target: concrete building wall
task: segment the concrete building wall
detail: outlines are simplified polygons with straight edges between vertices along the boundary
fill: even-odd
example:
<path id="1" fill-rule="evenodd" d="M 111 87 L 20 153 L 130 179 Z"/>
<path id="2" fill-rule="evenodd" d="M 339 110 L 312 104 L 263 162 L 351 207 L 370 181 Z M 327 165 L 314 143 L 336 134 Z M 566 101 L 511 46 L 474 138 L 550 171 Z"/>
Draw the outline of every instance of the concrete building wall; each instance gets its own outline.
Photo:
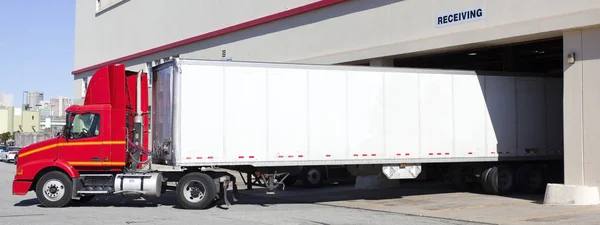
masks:
<path id="1" fill-rule="evenodd" d="M 565 62 L 564 67 L 564 94 L 565 158 L 565 184 L 575 185 L 600 186 L 600 166 L 595 161 L 600 158 L 600 108 L 598 102 L 600 102 L 600 77 L 598 73 L 600 69 L 600 26 L 595 28 L 573 29 L 565 32 L 564 37 Z M 572 53 L 576 56 L 573 64 L 569 63 L 567 55 Z"/>
<path id="2" fill-rule="evenodd" d="M 39 132 L 41 123 L 40 118 L 40 112 L 38 111 L 27 111 L 23 110 L 20 115 L 15 115 L 14 118 L 14 124 L 13 131 L 30 132 Z"/>
<path id="3" fill-rule="evenodd" d="M 256 18 L 269 15 L 316 1 L 317 0 L 268 0 L 236 1 L 160 0 L 145 0 L 141 1 L 119 0 L 111 2 L 117 4 L 107 10 L 96 12 L 96 1 L 76 1 L 75 63 L 77 69 L 162 45 L 250 20 Z"/>
<path id="4" fill-rule="evenodd" d="M 543 38 L 561 36 L 563 30 L 600 24 L 600 5 L 591 0 L 577 0 L 568 2 L 552 0 L 519 1 L 515 0 L 499 1 L 470 0 L 444 1 L 414 1 L 386 0 L 382 1 L 350 1 L 255 27 L 124 61 L 129 69 L 145 69 L 146 63 L 169 56 L 178 55 L 184 58 L 221 59 L 223 49 L 232 60 L 251 61 L 295 62 L 325 64 L 344 63 L 388 56 L 424 54 L 429 53 Z M 76 70 L 102 62 L 131 54 L 172 41 L 214 30 L 244 19 L 251 19 L 276 11 L 282 7 L 266 6 L 261 4 L 275 4 L 269 1 L 263 1 L 255 5 L 272 9 L 249 15 L 240 14 L 239 19 L 232 19 L 229 23 L 215 22 L 216 25 L 192 25 L 184 20 L 169 20 L 169 29 L 162 23 L 156 23 L 153 18 L 137 19 L 136 11 L 146 11 L 152 16 L 157 4 L 135 5 L 134 1 L 129 1 L 97 17 L 89 3 L 77 2 Z M 438 15 L 449 15 L 473 8 L 482 8 L 482 17 L 478 20 L 437 27 Z M 104 44 L 88 44 L 98 42 L 96 33 L 122 33 L 122 27 L 129 28 L 128 34 L 143 26 L 148 32 L 137 35 L 125 35 L 107 36 L 100 42 L 111 42 L 111 47 Z M 75 77 L 75 99 L 82 98 L 83 81 L 78 80 L 93 74 L 93 69 L 79 72 Z M 220 3 L 211 7 L 214 12 L 226 9 L 228 3 Z M 198 7 L 189 1 L 183 1 L 172 7 Z M 176 35 L 170 30 L 187 30 Z M 298 6 L 309 1 L 293 1 Z M 160 35 L 151 35 L 155 31 L 161 31 Z M 187 15 L 185 10 L 180 14 Z M 148 20 L 153 22 L 141 23 Z M 155 0 L 150 2 L 163 2 Z"/>
<path id="5" fill-rule="evenodd" d="M 0 133 L 11 132 L 12 134 L 13 130 L 13 125 L 14 109 L 13 107 L 9 107 L 7 108 L 0 108 Z"/>

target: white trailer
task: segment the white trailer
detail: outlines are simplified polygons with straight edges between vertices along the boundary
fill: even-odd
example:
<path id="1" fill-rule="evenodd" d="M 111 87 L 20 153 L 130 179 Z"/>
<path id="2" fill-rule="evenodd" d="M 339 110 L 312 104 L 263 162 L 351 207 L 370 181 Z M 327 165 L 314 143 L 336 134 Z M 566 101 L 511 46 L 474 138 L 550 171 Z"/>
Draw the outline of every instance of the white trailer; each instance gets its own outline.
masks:
<path id="1" fill-rule="evenodd" d="M 545 169 L 552 160 L 560 161 L 563 152 L 562 105 L 562 78 L 546 78 L 539 74 L 531 74 L 354 66 L 337 66 L 175 59 L 153 68 L 152 79 L 151 142 L 156 163 L 184 168 L 217 167 L 249 172 L 258 171 L 269 174 L 268 188 L 272 189 L 281 183 L 280 172 L 287 173 L 298 167 L 342 166 L 355 175 L 375 175 L 381 172 L 391 179 L 417 178 L 426 165 L 443 165 L 449 170 L 443 175 L 458 187 L 471 187 L 473 183 L 481 183 L 489 193 L 505 193 L 517 187 L 525 191 L 534 191 L 543 188 Z M 542 183 L 535 185 L 525 181 L 534 178 Z"/>

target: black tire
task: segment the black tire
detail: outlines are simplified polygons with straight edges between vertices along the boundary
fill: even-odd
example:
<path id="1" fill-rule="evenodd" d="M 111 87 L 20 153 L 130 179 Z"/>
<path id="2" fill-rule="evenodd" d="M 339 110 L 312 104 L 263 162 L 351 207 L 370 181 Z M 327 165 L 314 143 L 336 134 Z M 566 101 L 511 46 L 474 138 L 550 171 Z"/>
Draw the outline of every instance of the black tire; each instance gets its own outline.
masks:
<path id="1" fill-rule="evenodd" d="M 216 187 L 214 182 L 212 178 L 206 174 L 198 172 L 192 172 L 183 176 L 179 181 L 176 189 L 177 201 L 179 206 L 185 209 L 205 209 L 209 207 L 215 201 L 216 197 Z M 203 193 L 203 196 L 200 196 L 199 193 Z"/>
<path id="2" fill-rule="evenodd" d="M 505 165 L 501 165 L 499 166 L 493 166 L 485 170 L 482 174 L 482 186 L 486 193 L 490 194 L 499 195 L 504 195 L 512 192 L 516 186 L 516 182 L 514 170 L 510 167 Z"/>
<path id="3" fill-rule="evenodd" d="M 481 179 L 481 185 L 485 193 L 492 194 L 495 192 L 494 189 L 492 182 L 488 179 L 489 177 L 490 172 L 492 171 L 493 167 L 489 167 L 491 168 L 486 169 L 482 172 L 480 177 Z"/>
<path id="4" fill-rule="evenodd" d="M 497 177 L 496 183 L 499 195 L 504 195 L 512 193 L 515 188 L 516 188 L 516 184 L 515 173 L 511 166 L 504 165 L 499 165 L 497 171 Z"/>
<path id="5" fill-rule="evenodd" d="M 543 170 L 538 166 L 530 164 L 527 164 L 520 167 L 517 171 L 516 175 L 517 187 L 520 192 L 529 194 L 534 193 L 542 193 L 545 189 L 547 181 L 546 175 L 544 174 Z"/>
<path id="6" fill-rule="evenodd" d="M 72 189 L 72 182 L 71 178 L 64 173 L 59 171 L 51 171 L 41 176 L 37 182 L 36 189 L 36 195 L 39 201 L 43 206 L 53 208 L 63 207 L 70 203 L 73 190 Z"/>
<path id="7" fill-rule="evenodd" d="M 322 186 L 324 182 L 324 174 L 322 170 L 316 167 L 305 167 L 303 170 L 303 176 L 302 181 L 304 186 L 310 188 L 316 188 Z"/>

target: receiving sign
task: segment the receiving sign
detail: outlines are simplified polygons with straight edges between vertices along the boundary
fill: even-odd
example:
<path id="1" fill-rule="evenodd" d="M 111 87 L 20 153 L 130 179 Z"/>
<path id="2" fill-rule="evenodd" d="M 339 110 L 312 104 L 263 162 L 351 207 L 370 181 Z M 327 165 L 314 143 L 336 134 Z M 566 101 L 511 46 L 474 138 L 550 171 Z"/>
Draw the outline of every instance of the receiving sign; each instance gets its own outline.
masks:
<path id="1" fill-rule="evenodd" d="M 480 8 L 473 8 L 455 12 L 438 15 L 436 19 L 436 27 L 442 27 L 457 24 L 466 22 L 475 21 L 483 18 L 484 16 L 484 12 L 483 8 L 479 7 Z"/>

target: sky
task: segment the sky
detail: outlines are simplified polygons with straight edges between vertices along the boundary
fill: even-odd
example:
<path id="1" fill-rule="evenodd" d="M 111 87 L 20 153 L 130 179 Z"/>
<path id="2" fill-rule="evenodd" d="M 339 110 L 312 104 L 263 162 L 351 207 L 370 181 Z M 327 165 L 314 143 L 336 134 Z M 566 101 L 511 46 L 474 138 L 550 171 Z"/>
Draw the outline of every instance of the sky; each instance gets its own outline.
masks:
<path id="1" fill-rule="evenodd" d="M 21 107 L 23 91 L 44 91 L 44 100 L 59 96 L 73 97 L 73 78 L 72 73 L 74 65 L 74 38 L 75 16 L 75 0 L 61 0 L 57 1 L 39 0 L 2 0 L 0 11 L 0 93 L 12 93 L 14 98 L 13 103 L 15 107 Z"/>

